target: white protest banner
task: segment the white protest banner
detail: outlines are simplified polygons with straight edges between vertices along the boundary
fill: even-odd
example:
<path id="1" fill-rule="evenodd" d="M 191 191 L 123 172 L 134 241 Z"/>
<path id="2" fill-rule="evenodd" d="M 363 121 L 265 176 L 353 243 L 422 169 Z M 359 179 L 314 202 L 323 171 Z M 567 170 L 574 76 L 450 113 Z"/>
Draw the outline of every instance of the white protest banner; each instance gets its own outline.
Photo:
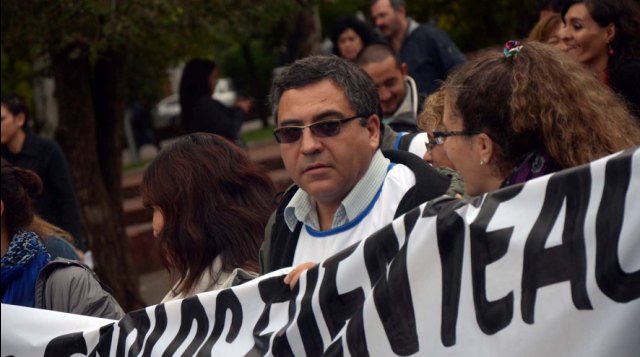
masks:
<path id="1" fill-rule="evenodd" d="M 87 325 L 65 326 L 69 315 L 2 305 L 2 356 L 70 356 L 79 354 L 93 356 L 155 356 L 352 355 L 356 356 L 425 355 L 522 356 L 637 356 L 640 351 L 640 150 L 636 148 L 585 165 L 479 197 L 468 203 L 451 199 L 434 200 L 404 215 L 372 236 L 326 260 L 304 274 L 293 292 L 282 281 L 285 269 L 233 288 L 133 311 L 117 323 L 86 317 L 76 317 Z"/>

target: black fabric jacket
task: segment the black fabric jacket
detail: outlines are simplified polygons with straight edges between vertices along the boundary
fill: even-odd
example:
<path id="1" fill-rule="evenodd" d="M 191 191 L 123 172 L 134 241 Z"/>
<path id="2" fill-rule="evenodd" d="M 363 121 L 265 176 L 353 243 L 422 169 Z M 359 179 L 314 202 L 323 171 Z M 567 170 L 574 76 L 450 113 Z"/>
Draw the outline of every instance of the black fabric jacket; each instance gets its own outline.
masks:
<path id="1" fill-rule="evenodd" d="M 640 59 L 633 59 L 622 63 L 613 71 L 610 72 L 609 77 L 609 86 L 624 99 L 630 107 L 632 113 L 640 124 Z"/>
<path id="2" fill-rule="evenodd" d="M 1 148 L 1 156 L 12 164 L 21 168 L 34 171 L 41 179 L 43 183 L 43 192 L 39 195 L 33 197 L 36 210 L 43 219 L 67 231 L 75 238 L 77 247 L 85 252 L 87 248 L 82 238 L 79 208 L 68 163 L 62 151 L 56 142 L 35 135 L 28 132 L 22 150 L 16 154 L 11 153 L 4 144 Z"/>

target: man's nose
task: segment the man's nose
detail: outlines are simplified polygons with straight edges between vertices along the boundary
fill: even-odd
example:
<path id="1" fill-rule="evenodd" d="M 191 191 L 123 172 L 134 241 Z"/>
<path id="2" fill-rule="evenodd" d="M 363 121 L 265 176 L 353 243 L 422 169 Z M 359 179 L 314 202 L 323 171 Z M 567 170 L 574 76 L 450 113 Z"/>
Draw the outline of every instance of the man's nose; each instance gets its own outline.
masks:
<path id="1" fill-rule="evenodd" d="M 388 89 L 384 87 L 380 87 L 378 90 L 379 97 L 381 101 L 385 101 L 391 98 L 391 93 Z"/>
<path id="2" fill-rule="evenodd" d="M 301 143 L 301 149 L 302 153 L 307 154 L 311 154 L 316 152 L 320 150 L 321 146 L 322 146 L 320 141 L 312 132 L 310 128 L 306 128 L 302 130 Z"/>

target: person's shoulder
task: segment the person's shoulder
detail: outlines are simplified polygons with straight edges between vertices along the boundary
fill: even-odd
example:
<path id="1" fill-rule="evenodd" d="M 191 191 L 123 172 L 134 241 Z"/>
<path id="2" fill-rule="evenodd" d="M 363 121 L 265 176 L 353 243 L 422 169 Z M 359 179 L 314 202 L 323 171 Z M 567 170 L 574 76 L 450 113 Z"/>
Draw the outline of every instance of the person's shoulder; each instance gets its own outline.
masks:
<path id="1" fill-rule="evenodd" d="M 52 139 L 47 138 L 37 134 L 29 133 L 28 137 L 30 141 L 30 146 L 40 154 L 58 155 L 62 155 L 62 151 L 60 147 L 57 142 Z"/>
<path id="2" fill-rule="evenodd" d="M 404 164 L 396 163 L 389 171 L 385 180 L 385 185 L 391 185 L 407 189 L 413 187 L 416 183 L 416 174 L 411 168 Z"/>
<path id="3" fill-rule="evenodd" d="M 416 28 L 414 32 L 413 33 L 423 36 L 433 37 L 440 33 L 444 31 L 431 24 L 427 23 L 420 23 Z"/>
<path id="4" fill-rule="evenodd" d="M 87 266 L 77 261 L 64 258 L 58 257 L 48 263 L 40 272 L 40 278 L 45 280 L 49 284 L 57 285 L 57 282 L 64 281 L 69 281 L 75 279 L 81 279 L 91 277 L 94 275 Z"/>
<path id="5" fill-rule="evenodd" d="M 57 236 L 54 235 L 50 236 L 43 237 L 43 241 L 47 250 L 54 259 L 58 257 L 64 258 L 72 260 L 79 260 L 78 254 L 76 253 L 72 244 L 66 240 Z"/>
<path id="6" fill-rule="evenodd" d="M 621 79 L 638 78 L 640 77 L 640 59 L 630 59 L 619 64 L 615 70 L 610 73 L 611 78 Z"/>

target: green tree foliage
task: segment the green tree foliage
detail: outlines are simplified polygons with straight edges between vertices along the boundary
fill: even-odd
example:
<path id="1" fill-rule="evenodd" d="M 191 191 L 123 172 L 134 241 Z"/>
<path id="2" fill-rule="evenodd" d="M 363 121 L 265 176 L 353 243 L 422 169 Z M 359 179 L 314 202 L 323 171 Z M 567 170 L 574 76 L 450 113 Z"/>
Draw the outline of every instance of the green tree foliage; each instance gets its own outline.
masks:
<path id="1" fill-rule="evenodd" d="M 433 0 L 426 2 L 411 1 L 408 5 L 408 14 L 415 14 L 416 20 L 423 22 L 431 22 L 449 33 L 460 48 L 465 52 L 469 52 L 496 45 L 502 45 L 509 39 L 516 39 L 525 37 L 537 19 L 537 14 L 535 10 L 535 0 L 514 1 L 510 0 L 494 0 L 490 1 L 482 0 Z"/>
<path id="2" fill-rule="evenodd" d="M 463 52 L 471 52 L 491 46 L 504 44 L 509 39 L 524 37 L 537 20 L 538 16 L 535 10 L 535 0 L 514 1 L 510 0 L 439 0 L 415 1 L 407 0 L 407 14 L 420 23 L 430 23 L 448 32 L 454 41 Z M 331 26 L 340 16 L 353 15 L 358 11 L 362 12 L 372 26 L 368 0 L 353 0 L 351 1 L 322 1 L 321 6 L 321 15 L 325 36 L 328 36 Z"/>

